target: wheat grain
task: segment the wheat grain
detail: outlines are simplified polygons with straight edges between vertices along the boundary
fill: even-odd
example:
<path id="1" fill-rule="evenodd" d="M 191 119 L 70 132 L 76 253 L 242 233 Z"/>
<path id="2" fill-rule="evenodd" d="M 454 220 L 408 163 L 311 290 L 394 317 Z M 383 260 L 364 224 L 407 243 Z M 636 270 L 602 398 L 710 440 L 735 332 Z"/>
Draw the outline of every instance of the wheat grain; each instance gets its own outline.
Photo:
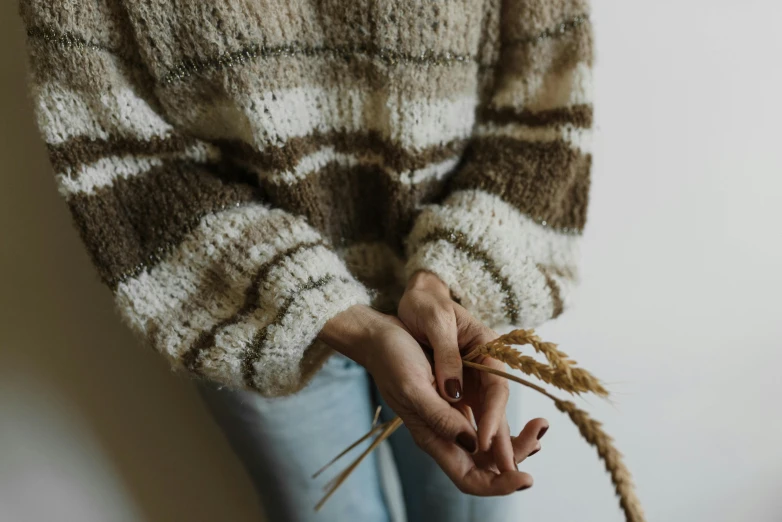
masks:
<path id="1" fill-rule="evenodd" d="M 613 445 L 611 437 L 602 430 L 601 423 L 593 419 L 584 411 L 579 409 L 571 402 L 558 399 L 554 399 L 555 406 L 570 417 L 571 421 L 578 427 L 582 436 L 588 443 L 596 448 L 599 456 L 603 460 L 606 469 L 609 473 L 627 522 L 644 522 L 644 514 L 639 500 L 636 495 L 630 472 L 624 463 L 621 454 Z"/>
<path id="2" fill-rule="evenodd" d="M 599 380 L 586 370 L 572 366 L 575 362 L 568 359 L 566 354 L 557 350 L 553 343 L 544 343 L 536 336 L 525 330 L 516 330 L 480 347 L 469 354 L 464 360 L 472 361 L 482 355 L 499 360 L 516 369 L 572 394 L 578 394 L 590 392 L 606 398 L 608 393 Z M 511 346 L 523 343 L 533 344 L 537 351 L 545 354 L 551 364 L 545 364 L 523 354 Z"/>
<path id="3" fill-rule="evenodd" d="M 515 330 L 473 350 L 463 357 L 463 366 L 494 374 L 521 384 L 535 390 L 551 399 L 559 410 L 568 415 L 586 441 L 597 449 L 598 454 L 610 476 L 627 522 L 644 522 L 644 513 L 635 492 L 630 472 L 622 460 L 622 455 L 613 445 L 611 437 L 603 431 L 600 423 L 592 418 L 584 411 L 577 408 L 574 403 L 560 399 L 536 384 L 511 374 L 474 362 L 479 357 L 491 357 L 551 385 L 574 394 L 589 392 L 605 397 L 608 393 L 599 380 L 586 370 L 576 367 L 576 362 L 563 352 L 559 351 L 556 344 L 544 342 L 531 330 Z M 373 429 L 321 469 L 316 476 L 351 449 L 378 432 L 380 433 L 368 448 L 342 472 L 326 484 L 327 492 L 314 509 L 319 510 L 328 499 L 362 461 L 383 441 L 402 425 L 401 419 L 397 417 L 390 421 L 377 425 L 378 410 L 373 421 Z M 545 356 L 548 364 L 542 363 L 516 350 L 513 345 L 532 345 L 535 351 Z"/>
<path id="4" fill-rule="evenodd" d="M 551 399 L 559 410 L 568 415 L 571 420 L 578 428 L 583 438 L 598 450 L 598 455 L 604 463 L 606 469 L 609 473 L 627 522 L 644 522 L 645 518 L 640 502 L 635 493 L 631 475 L 623 461 L 621 453 L 614 447 L 611 437 L 603 431 L 600 423 L 592 418 L 585 412 L 579 409 L 571 402 L 562 400 L 548 392 L 543 388 L 526 380 L 481 364 L 468 361 L 464 361 L 464 365 L 482 371 L 501 376 L 533 389 Z"/>

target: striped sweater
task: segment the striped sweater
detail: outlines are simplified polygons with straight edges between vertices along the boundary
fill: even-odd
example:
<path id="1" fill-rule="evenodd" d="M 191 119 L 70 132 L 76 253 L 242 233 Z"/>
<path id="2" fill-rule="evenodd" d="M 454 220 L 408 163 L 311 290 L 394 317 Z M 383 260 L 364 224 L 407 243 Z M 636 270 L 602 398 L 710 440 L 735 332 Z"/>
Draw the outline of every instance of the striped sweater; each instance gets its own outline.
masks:
<path id="1" fill-rule="evenodd" d="M 487 324 L 533 326 L 562 313 L 576 276 L 577 244 L 585 223 L 590 176 L 592 34 L 586 0 L 451 0 L 442 3 L 411 0 L 223 0 L 209 3 L 173 0 L 22 0 L 20 12 L 27 29 L 32 89 L 37 117 L 60 189 L 102 281 L 110 288 L 126 322 L 179 370 L 232 387 L 252 388 L 272 397 L 300 389 L 331 352 L 316 336 L 327 320 L 354 304 L 368 304 L 393 313 L 408 276 L 420 268 L 434 272 L 450 287 L 454 298 Z"/>

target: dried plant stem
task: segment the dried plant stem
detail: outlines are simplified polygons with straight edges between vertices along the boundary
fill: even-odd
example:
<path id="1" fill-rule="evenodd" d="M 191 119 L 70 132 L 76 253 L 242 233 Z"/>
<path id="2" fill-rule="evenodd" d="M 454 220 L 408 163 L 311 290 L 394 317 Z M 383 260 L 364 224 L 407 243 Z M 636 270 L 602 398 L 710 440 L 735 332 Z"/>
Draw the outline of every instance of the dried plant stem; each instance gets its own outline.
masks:
<path id="1" fill-rule="evenodd" d="M 379 426 L 384 426 L 380 434 L 365 451 L 340 474 L 331 487 L 315 507 L 315 511 L 318 511 L 361 462 L 387 438 L 403 424 L 401 418 L 397 417 L 392 420 Z"/>
<path id="2" fill-rule="evenodd" d="M 384 423 L 379 425 L 373 425 L 372 429 L 349 446 L 321 468 L 313 474 L 311 478 L 316 478 L 337 461 L 353 449 L 376 433 L 385 428 L 387 423 Z"/>
<path id="3" fill-rule="evenodd" d="M 468 361 L 463 361 L 463 365 L 482 371 L 500 376 L 507 379 L 518 383 L 533 389 L 545 395 L 553 400 L 558 400 L 556 397 L 550 394 L 543 388 L 529 381 L 506 372 L 489 367 L 481 364 Z"/>
<path id="4" fill-rule="evenodd" d="M 479 357 L 493 358 L 553 386 L 573 394 L 589 392 L 605 397 L 609 394 L 599 380 L 586 370 L 576 367 L 576 363 L 566 354 L 558 350 L 556 344 L 544 342 L 530 330 L 519 329 L 513 331 L 474 349 L 463 357 L 463 366 L 497 375 L 530 388 L 550 398 L 561 412 L 566 413 L 588 443 L 595 447 L 609 474 L 627 522 L 644 522 L 644 514 L 634 490 L 631 475 L 624 463 L 621 454 L 613 445 L 611 437 L 602 430 L 601 424 L 571 402 L 562 400 L 546 391 L 543 387 L 511 374 L 476 362 Z M 372 429 L 327 464 L 312 477 L 315 477 L 355 447 L 379 432 L 369 447 L 343 471 L 325 485 L 326 493 L 315 508 L 316 512 L 365 458 L 384 440 L 403 424 L 399 416 L 390 421 L 377 425 L 379 409 L 375 413 Z M 546 357 L 547 365 L 514 349 L 512 345 L 528 345 Z"/>
<path id="5" fill-rule="evenodd" d="M 541 387 L 526 380 L 493 368 L 473 362 L 463 361 L 463 365 L 482 371 L 498 375 L 533 389 L 550 398 L 558 409 L 569 416 L 571 420 L 578 428 L 582 436 L 588 443 L 596 448 L 599 456 L 609 473 L 627 522 L 641 522 L 645 520 L 641 504 L 635 493 L 631 475 L 623 461 L 621 453 L 613 446 L 612 439 L 608 434 L 603 431 L 601 423 L 593 419 L 584 411 L 579 409 L 571 402 L 562 400 L 551 394 Z"/>
<path id="6" fill-rule="evenodd" d="M 476 348 L 466 355 L 462 360 L 469 361 L 474 361 L 481 356 L 487 356 L 501 361 L 516 369 L 572 394 L 593 393 L 602 397 L 608 397 L 608 392 L 596 377 L 582 368 L 575 367 L 575 361 L 570 360 L 566 353 L 558 351 L 554 343 L 543 342 L 535 335 L 533 330 L 515 330 L 490 342 Z M 538 352 L 545 355 L 549 364 L 539 362 L 533 358 L 523 354 L 511 346 L 529 344 Z"/>
<path id="7" fill-rule="evenodd" d="M 596 448 L 599 456 L 604 463 L 606 469 L 609 473 L 627 522 L 644 522 L 645 518 L 640 502 L 635 492 L 630 471 L 623 462 L 621 453 L 613 446 L 612 438 L 602 430 L 601 423 L 593 419 L 584 411 L 579 409 L 572 402 L 556 399 L 554 404 L 558 409 L 569 416 L 571 420 L 579 429 L 582 436 L 588 443 Z"/>

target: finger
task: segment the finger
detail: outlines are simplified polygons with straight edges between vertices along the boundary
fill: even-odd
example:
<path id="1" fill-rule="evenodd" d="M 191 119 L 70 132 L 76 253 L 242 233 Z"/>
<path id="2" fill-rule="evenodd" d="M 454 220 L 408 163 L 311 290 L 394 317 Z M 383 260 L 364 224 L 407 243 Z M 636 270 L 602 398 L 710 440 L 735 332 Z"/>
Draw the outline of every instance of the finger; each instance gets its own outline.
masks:
<path id="1" fill-rule="evenodd" d="M 492 441 L 503 427 L 507 428 L 506 410 L 509 394 L 509 387 L 506 380 L 497 376 L 487 374 L 481 376 L 484 393 L 484 400 L 481 406 L 481 414 L 478 423 L 479 446 L 482 451 L 490 451 Z M 485 361 L 490 365 L 502 365 L 497 361 Z M 506 458 L 511 459 L 511 455 L 509 452 Z"/>
<path id="2" fill-rule="evenodd" d="M 419 390 L 413 398 L 409 401 L 421 421 L 436 435 L 449 443 L 455 443 L 462 447 L 464 451 L 470 454 L 476 453 L 478 448 L 477 436 L 471 422 L 458 410 L 442 399 L 433 387 L 424 387 Z"/>
<path id="3" fill-rule="evenodd" d="M 533 483 L 532 477 L 528 474 L 514 470 L 501 473 L 497 473 L 484 469 L 477 468 L 471 457 L 465 454 L 452 444 L 432 434 L 428 437 L 424 432 L 428 428 L 422 427 L 415 432 L 410 430 L 417 442 L 421 439 L 425 440 L 425 444 L 419 444 L 438 464 L 461 492 L 478 496 L 494 496 L 505 495 L 531 487 Z"/>
<path id="4" fill-rule="evenodd" d="M 491 448 L 495 463 L 499 472 L 513 471 L 517 469 L 513 445 L 508 424 L 504 421 L 493 440 Z"/>
<path id="5" fill-rule="evenodd" d="M 458 336 L 456 319 L 451 309 L 435 308 L 426 316 L 424 329 L 429 344 L 433 349 L 434 357 L 435 374 L 439 390 L 443 397 L 450 402 L 456 402 L 461 400 L 463 394 L 462 383 L 462 363 L 458 343 Z"/>
<path id="6" fill-rule="evenodd" d="M 515 436 L 512 441 L 513 450 L 515 462 L 519 463 L 535 452 L 540 449 L 539 436 L 545 433 L 549 425 L 545 419 L 537 418 L 528 422 L 517 438 Z"/>

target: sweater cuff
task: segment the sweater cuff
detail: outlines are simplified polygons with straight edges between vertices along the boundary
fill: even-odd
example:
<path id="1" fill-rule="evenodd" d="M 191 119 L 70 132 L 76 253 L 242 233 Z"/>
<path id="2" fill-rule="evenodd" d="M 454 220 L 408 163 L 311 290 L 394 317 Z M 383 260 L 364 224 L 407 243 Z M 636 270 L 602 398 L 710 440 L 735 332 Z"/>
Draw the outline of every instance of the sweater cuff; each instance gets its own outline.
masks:
<path id="1" fill-rule="evenodd" d="M 185 239 L 153 266 L 119 283 L 115 291 L 118 304 L 128 322 L 169 359 L 174 367 L 230 387 L 254 389 L 268 396 L 286 395 L 302 388 L 331 352 L 323 343 L 314 342 L 327 320 L 353 305 L 370 303 L 370 297 L 365 287 L 353 278 L 337 255 L 317 232 L 302 219 L 255 203 L 205 216 Z"/>
<path id="2" fill-rule="evenodd" d="M 419 269 L 433 272 L 448 285 L 454 298 L 477 318 L 493 328 L 509 325 L 533 327 L 563 312 L 570 291 L 576 280 L 577 236 L 548 228 L 526 216 L 499 197 L 479 190 L 457 191 L 441 205 L 434 205 L 424 209 L 408 238 L 406 273 L 408 278 Z"/>

